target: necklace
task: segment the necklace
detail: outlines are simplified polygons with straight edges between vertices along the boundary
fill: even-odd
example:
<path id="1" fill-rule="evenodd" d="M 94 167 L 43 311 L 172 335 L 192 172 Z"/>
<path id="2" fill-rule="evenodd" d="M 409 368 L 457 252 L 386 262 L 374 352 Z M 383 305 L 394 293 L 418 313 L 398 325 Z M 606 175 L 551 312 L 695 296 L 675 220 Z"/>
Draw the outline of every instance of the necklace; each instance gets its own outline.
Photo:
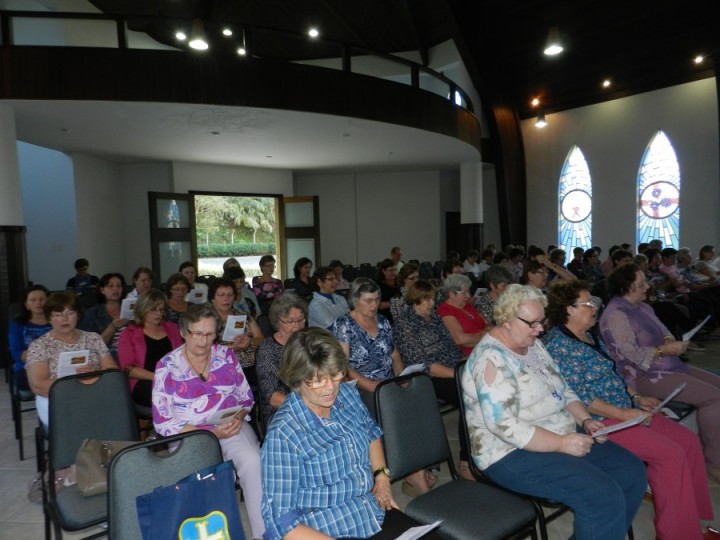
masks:
<path id="1" fill-rule="evenodd" d="M 190 359 L 190 355 L 187 352 L 185 349 L 185 356 L 188 362 L 188 364 L 196 375 L 199 377 L 202 382 L 207 382 L 209 376 L 204 374 L 204 373 L 208 366 L 209 358 L 206 357 L 205 359 L 203 368 L 201 370 L 197 370 Z"/>

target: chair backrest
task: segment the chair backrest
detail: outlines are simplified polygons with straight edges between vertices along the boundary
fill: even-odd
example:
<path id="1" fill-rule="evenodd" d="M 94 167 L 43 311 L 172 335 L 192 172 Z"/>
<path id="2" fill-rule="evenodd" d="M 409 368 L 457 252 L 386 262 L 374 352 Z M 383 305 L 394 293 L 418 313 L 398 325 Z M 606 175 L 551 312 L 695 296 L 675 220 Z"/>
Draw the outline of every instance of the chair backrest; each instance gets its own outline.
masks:
<path id="1" fill-rule="evenodd" d="M 84 439 L 119 440 L 131 441 L 138 440 L 137 426 L 127 376 L 123 371 L 113 369 L 66 377 L 56 380 L 51 387 L 49 393 L 49 463 L 52 470 L 67 467 L 74 463 L 76 454 Z M 82 382 L 94 378 L 98 379 L 88 383 Z"/>
<path id="2" fill-rule="evenodd" d="M 375 390 L 375 400 L 377 416 L 384 433 L 384 446 L 387 464 L 394 477 L 398 479 L 418 470 L 442 462 L 447 463 L 454 478 L 455 471 L 450 450 L 432 382 L 425 374 L 416 373 L 382 382 Z"/>
<path id="3" fill-rule="evenodd" d="M 256 322 L 262 333 L 265 338 L 272 336 L 274 334 L 274 330 L 270 321 L 269 315 L 261 313 L 256 316 Z"/>
<path id="4" fill-rule="evenodd" d="M 196 471 L 223 462 L 222 451 L 218 440 L 211 432 L 198 430 L 140 444 L 125 449 L 118 453 L 111 462 L 108 475 L 108 524 L 110 539 L 115 540 L 143 540 L 138 522 L 136 498 L 140 495 L 152 492 L 156 487 L 171 485 Z M 171 446 L 172 451 L 165 450 L 166 446 Z"/>

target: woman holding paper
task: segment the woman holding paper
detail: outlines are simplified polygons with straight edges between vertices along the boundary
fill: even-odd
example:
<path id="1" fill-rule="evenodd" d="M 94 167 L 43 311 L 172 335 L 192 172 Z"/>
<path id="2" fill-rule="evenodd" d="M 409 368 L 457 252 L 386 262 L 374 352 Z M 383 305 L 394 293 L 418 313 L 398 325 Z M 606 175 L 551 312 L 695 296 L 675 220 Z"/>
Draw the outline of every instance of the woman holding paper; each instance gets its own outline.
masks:
<path id="1" fill-rule="evenodd" d="M 104 369 L 118 368 L 101 337 L 96 333 L 80 331 L 76 328 L 78 320 L 78 308 L 76 295 L 72 292 L 57 292 L 50 295 L 44 305 L 44 312 L 52 327 L 50 331 L 31 343 L 28 349 L 26 365 L 26 369 L 31 390 L 36 394 L 36 404 L 38 417 L 45 426 L 49 425 L 48 420 L 48 393 L 51 385 L 58 377 L 70 373 L 65 359 L 72 351 L 87 351 L 87 359 L 83 366 L 75 369 L 78 374 Z"/>
<path id="2" fill-rule="evenodd" d="M 446 295 L 445 301 L 436 309 L 456 344 L 465 356 L 469 355 L 488 330 L 488 326 L 484 318 L 470 303 L 471 295 L 470 291 L 471 283 L 470 279 L 463 274 L 450 274 L 445 281 L 444 288 Z"/>
<path id="3" fill-rule="evenodd" d="M 598 539 L 624 539 L 641 502 L 647 483 L 645 465 L 625 449 L 603 438 L 593 439 L 589 434 L 602 428 L 603 424 L 592 418 L 582 403 L 560 374 L 558 366 L 537 338 L 543 329 L 545 296 L 534 287 L 511 284 L 497 300 L 494 311 L 496 325 L 477 346 L 469 357 L 462 379 L 467 424 L 470 436 L 472 457 L 479 468 L 496 483 L 511 490 L 564 503 L 575 512 L 574 536 L 577 540 Z"/>
<path id="4" fill-rule="evenodd" d="M 151 402 L 152 382 L 157 362 L 167 354 L 183 344 L 177 324 L 163 320 L 166 307 L 167 299 L 163 293 L 156 289 L 152 289 L 137 299 L 134 309 L 134 322 L 129 324 L 120 335 L 118 349 L 120 367 L 125 370 L 129 378 L 130 388 L 134 402 L 140 406 L 150 408 Z"/>
<path id="5" fill-rule="evenodd" d="M 226 278 L 221 278 L 213 281 L 209 288 L 208 299 L 217 312 L 220 318 L 217 339 L 218 343 L 227 346 L 233 350 L 251 385 L 257 388 L 257 377 L 255 369 L 255 352 L 264 339 L 262 332 L 253 318 L 249 313 L 238 310 L 233 305 L 237 293 L 234 281 Z M 245 316 L 244 332 L 233 332 L 235 336 L 225 336 L 228 317 Z M 242 326 L 242 322 L 232 327 Z"/>
<path id="6" fill-rule="evenodd" d="M 107 273 L 101 277 L 99 284 L 96 290 L 98 304 L 87 310 L 79 325 L 80 329 L 89 332 L 94 332 L 100 334 L 104 342 L 108 347 L 113 357 L 117 362 L 118 341 L 121 332 L 130 319 L 122 316 L 122 302 L 125 297 L 125 286 L 124 277 L 119 273 Z"/>
<path id="7" fill-rule="evenodd" d="M 713 516 L 700 441 L 692 431 L 660 414 L 651 412 L 661 403 L 655 398 L 638 394 L 633 388 L 628 388 L 615 371 L 613 361 L 605 344 L 590 331 L 595 326 L 598 309 L 591 297 L 588 283 L 581 281 L 564 281 L 554 285 L 549 292 L 547 314 L 553 326 L 544 340 L 548 352 L 558 363 L 562 375 L 581 400 L 593 418 L 611 426 L 641 416 L 646 417 L 642 424 L 609 434 L 609 439 L 630 451 L 647 464 L 648 477 L 655 507 L 655 528 L 658 539 L 703 538 L 699 519 L 712 520 Z"/>
<path id="8" fill-rule="evenodd" d="M 675 399 L 694 405 L 697 409 L 697 421 L 708 471 L 716 480 L 720 481 L 720 376 L 683 363 L 678 355 L 685 352 L 688 342 L 675 340 L 671 333 L 656 317 L 652 307 L 643 302 L 649 288 L 645 276 L 636 264 L 627 264 L 617 267 L 608 278 L 608 290 L 613 297 L 600 318 L 600 331 L 620 374 L 628 385 L 636 389 L 641 394 L 662 399 L 683 383 L 687 384 Z"/>
<path id="9" fill-rule="evenodd" d="M 261 538 L 265 529 L 260 507 L 262 493 L 260 473 L 260 451 L 258 441 L 247 417 L 254 403 L 251 389 L 232 349 L 214 342 L 220 322 L 216 311 L 210 304 L 194 304 L 187 309 L 180 322 L 180 332 L 186 343 L 161 359 L 156 366 L 152 391 L 153 420 L 156 431 L 163 436 L 200 429 L 211 431 L 219 438 L 224 460 L 232 460 L 244 495 L 253 537 Z"/>

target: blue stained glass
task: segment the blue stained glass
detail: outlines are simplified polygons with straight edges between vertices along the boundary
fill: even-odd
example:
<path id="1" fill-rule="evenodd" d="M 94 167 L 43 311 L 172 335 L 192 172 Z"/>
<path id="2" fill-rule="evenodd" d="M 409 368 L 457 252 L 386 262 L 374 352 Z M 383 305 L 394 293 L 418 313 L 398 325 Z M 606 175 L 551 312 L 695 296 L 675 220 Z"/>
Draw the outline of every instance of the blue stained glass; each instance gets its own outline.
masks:
<path id="1" fill-rule="evenodd" d="M 592 183 L 587 163 L 582 152 L 577 146 L 573 146 L 570 151 L 564 163 L 560 178 L 558 192 L 558 247 L 568 251 L 578 246 L 588 250 L 592 244 Z"/>
<path id="2" fill-rule="evenodd" d="M 665 247 L 679 248 L 680 193 L 681 183 L 679 166 L 675 152 L 666 134 L 660 130 L 652 138 L 643 157 L 637 181 L 637 230 L 636 237 L 637 243 L 648 242 L 653 239 L 661 239 Z"/>

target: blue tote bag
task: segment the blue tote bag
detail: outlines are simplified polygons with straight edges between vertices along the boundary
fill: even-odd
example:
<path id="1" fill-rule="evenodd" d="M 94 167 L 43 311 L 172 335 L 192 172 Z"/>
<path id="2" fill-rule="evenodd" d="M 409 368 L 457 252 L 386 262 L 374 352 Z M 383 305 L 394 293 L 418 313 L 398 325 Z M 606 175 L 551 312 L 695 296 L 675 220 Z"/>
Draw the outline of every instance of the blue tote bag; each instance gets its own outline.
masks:
<path id="1" fill-rule="evenodd" d="M 231 460 L 199 471 L 182 479 L 174 485 L 156 488 L 153 492 L 136 497 L 139 523 L 144 540 L 172 539 L 185 540 L 201 540 L 210 538 L 218 540 L 245 540 L 235 490 L 235 474 Z"/>

